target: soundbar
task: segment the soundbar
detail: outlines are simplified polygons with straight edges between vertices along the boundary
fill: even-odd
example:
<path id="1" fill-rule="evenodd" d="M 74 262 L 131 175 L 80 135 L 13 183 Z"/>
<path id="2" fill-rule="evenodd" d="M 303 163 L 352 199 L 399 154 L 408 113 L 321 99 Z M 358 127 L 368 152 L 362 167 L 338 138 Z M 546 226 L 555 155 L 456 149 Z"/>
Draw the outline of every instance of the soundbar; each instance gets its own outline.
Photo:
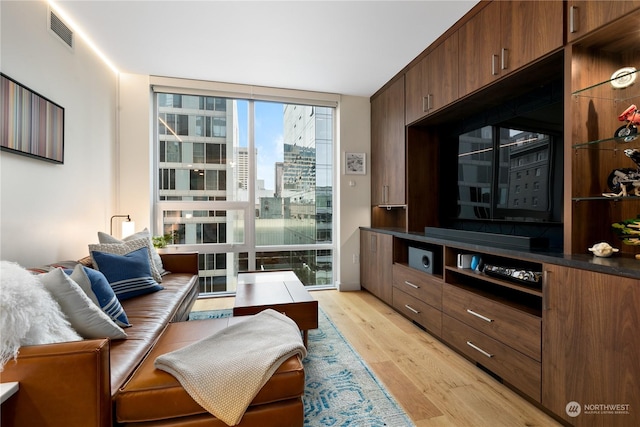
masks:
<path id="1" fill-rule="evenodd" d="M 433 227 L 425 227 L 425 236 L 447 240 L 451 240 L 477 244 L 485 246 L 497 246 L 506 248 L 523 250 L 542 249 L 548 248 L 548 238 L 500 234 L 462 230 Z"/>

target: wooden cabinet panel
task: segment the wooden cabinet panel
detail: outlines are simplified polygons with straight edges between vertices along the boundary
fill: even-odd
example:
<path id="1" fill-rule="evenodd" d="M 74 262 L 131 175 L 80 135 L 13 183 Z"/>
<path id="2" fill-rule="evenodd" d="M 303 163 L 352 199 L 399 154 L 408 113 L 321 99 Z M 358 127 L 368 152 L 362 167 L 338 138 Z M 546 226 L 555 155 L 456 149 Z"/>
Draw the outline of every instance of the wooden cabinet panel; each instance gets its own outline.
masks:
<path id="1" fill-rule="evenodd" d="M 464 96 L 494 81 L 498 76 L 498 51 L 500 43 L 500 31 L 499 27 L 500 17 L 500 2 L 492 2 L 482 9 L 458 30 L 458 37 L 459 47 L 458 51 L 459 69 L 459 96 Z"/>
<path id="2" fill-rule="evenodd" d="M 497 79 L 526 65 L 563 45 L 563 2 L 555 1 L 492 1 L 459 29 L 459 95 L 464 96 L 492 82 Z"/>
<path id="3" fill-rule="evenodd" d="M 372 205 L 405 205 L 405 124 L 404 113 L 405 106 L 404 87 L 404 78 L 400 78 L 385 90 L 372 100 L 371 107 L 371 192 Z"/>
<path id="4" fill-rule="evenodd" d="M 395 263 L 393 266 L 393 285 L 400 290 L 426 303 L 439 310 L 442 310 L 442 284 L 441 280 L 422 272 L 407 266 Z"/>
<path id="5" fill-rule="evenodd" d="M 524 1 L 499 2 L 501 9 L 501 25 L 502 43 L 500 55 L 501 69 L 508 72 L 516 70 L 547 53 L 563 46 L 563 3 L 558 1 Z"/>
<path id="6" fill-rule="evenodd" d="M 640 341 L 637 336 L 640 326 L 640 280 L 627 278 L 557 266 L 547 265 L 543 316 L 542 381 L 542 404 L 567 421 L 577 426 L 623 426 L 640 425 L 640 389 L 637 382 L 640 377 Z M 591 406 L 591 412 L 586 405 L 602 405 L 627 405 L 628 413 L 614 414 L 598 413 L 597 407 Z M 568 402 L 577 402 L 581 407 L 581 413 L 575 417 L 568 417 L 566 409 Z"/>
<path id="7" fill-rule="evenodd" d="M 442 338 L 468 357 L 484 366 L 535 400 L 540 402 L 541 378 L 541 364 L 506 345 L 443 313 Z"/>
<path id="8" fill-rule="evenodd" d="M 449 315 L 508 345 L 534 359 L 540 361 L 541 355 L 541 318 L 532 315 L 499 303 L 451 285 L 446 284 L 443 289 L 443 311 Z"/>
<path id="9" fill-rule="evenodd" d="M 392 268 L 393 246 L 393 237 L 387 234 L 361 230 L 360 233 L 360 267 L 361 286 L 386 303 L 392 305 Z"/>
<path id="10" fill-rule="evenodd" d="M 422 301 L 394 287 L 393 290 L 393 306 L 396 310 L 425 328 L 435 336 L 440 337 L 442 330 L 442 313 L 438 310 Z"/>
<path id="11" fill-rule="evenodd" d="M 458 34 L 454 33 L 440 44 L 422 60 L 405 73 L 405 93 L 406 99 L 405 116 L 406 124 L 411 123 L 449 104 L 458 98 Z"/>
<path id="12" fill-rule="evenodd" d="M 640 7 L 640 1 L 635 0 L 615 1 L 593 1 L 595 0 L 581 1 L 570 0 L 566 2 L 567 12 L 567 37 L 568 41 L 573 41 L 590 32 Z"/>

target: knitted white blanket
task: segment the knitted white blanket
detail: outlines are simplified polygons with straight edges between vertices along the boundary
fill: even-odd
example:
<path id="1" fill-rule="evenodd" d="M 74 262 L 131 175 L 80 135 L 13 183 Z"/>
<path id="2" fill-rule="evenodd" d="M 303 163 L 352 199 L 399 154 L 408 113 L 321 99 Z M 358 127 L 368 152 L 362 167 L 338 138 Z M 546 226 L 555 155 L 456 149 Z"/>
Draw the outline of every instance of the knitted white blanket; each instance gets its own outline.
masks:
<path id="1" fill-rule="evenodd" d="M 178 350 L 156 357 L 155 367 L 174 375 L 192 398 L 201 406 L 226 424 L 233 426 L 239 423 L 249 405 L 259 391 L 283 362 L 297 353 L 303 359 L 306 355 L 306 350 L 302 342 L 299 328 L 293 320 L 271 309 L 267 309 L 206 338 Z"/>

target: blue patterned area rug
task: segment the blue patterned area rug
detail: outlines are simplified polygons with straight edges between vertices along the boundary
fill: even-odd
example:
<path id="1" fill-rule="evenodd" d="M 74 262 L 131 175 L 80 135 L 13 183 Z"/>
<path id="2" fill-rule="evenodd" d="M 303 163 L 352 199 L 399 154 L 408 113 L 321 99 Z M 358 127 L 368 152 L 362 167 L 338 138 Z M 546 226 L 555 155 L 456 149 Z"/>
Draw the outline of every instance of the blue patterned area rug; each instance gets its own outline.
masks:
<path id="1" fill-rule="evenodd" d="M 306 380 L 304 401 L 305 417 L 304 427 L 402 427 L 414 426 L 403 410 L 389 393 L 360 356 L 346 340 L 325 313 L 319 309 L 319 329 L 309 331 L 308 344 L 308 355 L 304 361 Z M 196 311 L 190 314 L 190 319 L 218 318 L 230 316 L 233 310 Z"/>

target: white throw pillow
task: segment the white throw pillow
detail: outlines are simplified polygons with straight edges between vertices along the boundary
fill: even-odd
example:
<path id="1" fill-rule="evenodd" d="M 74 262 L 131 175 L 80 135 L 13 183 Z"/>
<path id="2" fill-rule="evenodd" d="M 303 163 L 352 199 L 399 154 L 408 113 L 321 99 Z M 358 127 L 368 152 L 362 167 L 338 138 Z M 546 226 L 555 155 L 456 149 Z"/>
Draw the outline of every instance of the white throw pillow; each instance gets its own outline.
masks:
<path id="1" fill-rule="evenodd" d="M 9 261 L 0 261 L 0 372 L 8 361 L 17 357 L 20 346 L 44 344 L 82 340 L 81 336 L 73 329 L 56 301 L 42 285 L 36 276 L 17 264 Z"/>
<path id="2" fill-rule="evenodd" d="M 87 339 L 96 338 L 100 338 L 123 339 L 127 336 L 123 329 L 116 325 L 108 315 L 87 296 L 77 283 L 75 283 L 61 268 L 57 268 L 49 272 L 38 276 L 44 286 L 51 294 L 68 317 L 73 328 L 83 337 Z"/>
<path id="3" fill-rule="evenodd" d="M 150 268 L 152 276 L 156 282 L 161 283 L 162 278 L 155 265 L 151 252 L 149 250 L 150 240 L 145 238 L 136 239 L 127 241 L 121 241 L 114 243 L 110 243 L 90 244 L 89 247 L 94 267 L 99 268 L 92 254 L 93 251 L 119 255 L 125 255 L 146 246 L 148 250 Z"/>
<path id="4" fill-rule="evenodd" d="M 146 227 L 143 230 L 132 235 L 125 237 L 122 241 L 104 232 L 98 232 L 99 243 L 122 243 L 143 238 L 148 239 L 148 245 L 152 260 L 160 276 L 163 276 L 170 273 L 165 270 L 161 258 L 153 244 L 151 233 Z"/>

